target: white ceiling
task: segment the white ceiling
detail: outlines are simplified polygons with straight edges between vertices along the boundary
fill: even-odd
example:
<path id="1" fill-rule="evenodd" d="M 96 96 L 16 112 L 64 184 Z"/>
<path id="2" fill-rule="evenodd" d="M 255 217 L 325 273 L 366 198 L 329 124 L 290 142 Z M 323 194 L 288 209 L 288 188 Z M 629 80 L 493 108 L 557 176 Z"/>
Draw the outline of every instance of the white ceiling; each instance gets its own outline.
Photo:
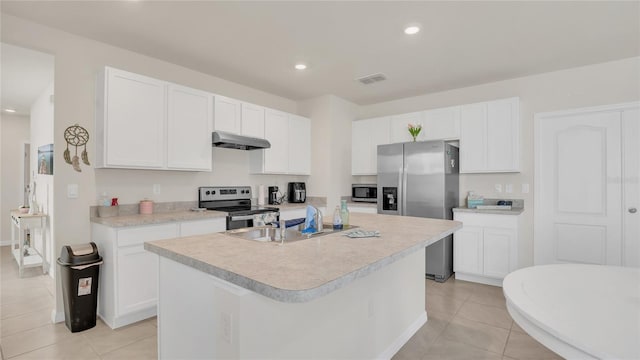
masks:
<path id="1" fill-rule="evenodd" d="M 369 1 L 334 2 L 296 1 L 292 2 L 144 1 L 4 1 L 0 3 L 3 12 L 141 53 L 295 100 L 299 100 L 326 94 L 333 94 L 360 104 L 366 104 L 624 58 L 640 56 L 640 2 L 588 1 L 431 2 Z M 378 72 L 386 73 L 387 81 L 366 86 L 353 79 Z M 402 28 L 409 23 L 421 23 L 422 31 L 413 37 L 405 35 Z M 292 66 L 298 61 L 305 61 L 310 67 L 304 71 L 295 71 Z"/>
<path id="2" fill-rule="evenodd" d="M 53 80 L 54 78 L 54 57 L 50 55 L 28 49 L 7 44 L 0 43 L 0 74 L 1 79 L 0 106 L 3 112 L 5 108 L 15 109 L 17 115 L 29 115 L 31 106 Z"/>

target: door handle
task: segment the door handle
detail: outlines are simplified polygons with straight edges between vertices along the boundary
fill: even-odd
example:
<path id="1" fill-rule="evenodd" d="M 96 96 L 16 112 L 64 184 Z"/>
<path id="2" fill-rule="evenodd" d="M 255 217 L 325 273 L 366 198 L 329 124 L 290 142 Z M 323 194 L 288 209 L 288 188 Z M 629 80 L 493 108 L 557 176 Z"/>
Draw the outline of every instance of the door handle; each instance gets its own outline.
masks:
<path id="1" fill-rule="evenodd" d="M 403 185 L 403 168 L 399 168 L 398 173 L 398 188 L 397 199 L 396 199 L 398 211 L 398 215 L 403 215 L 402 207 L 403 203 L 402 198 L 404 190 Z"/>
<path id="2" fill-rule="evenodd" d="M 408 167 L 403 168 L 403 190 L 402 197 L 403 195 L 402 202 L 402 215 L 406 216 L 407 212 L 407 191 L 408 187 L 407 182 L 407 175 Z"/>
<path id="3" fill-rule="evenodd" d="M 637 209 L 634 207 L 632 207 L 628 209 L 628 212 L 633 214 L 637 212 Z"/>

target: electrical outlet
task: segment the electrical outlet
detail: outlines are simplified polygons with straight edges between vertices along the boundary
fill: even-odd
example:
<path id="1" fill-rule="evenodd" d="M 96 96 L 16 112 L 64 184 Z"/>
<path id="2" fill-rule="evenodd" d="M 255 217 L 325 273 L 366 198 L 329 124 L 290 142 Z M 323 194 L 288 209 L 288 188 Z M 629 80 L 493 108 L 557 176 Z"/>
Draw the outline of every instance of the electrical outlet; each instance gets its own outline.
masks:
<path id="1" fill-rule="evenodd" d="M 232 314 L 228 313 L 222 313 L 221 319 L 222 323 L 222 336 L 224 340 L 225 341 L 230 344 L 232 344 Z"/>
<path id="2" fill-rule="evenodd" d="M 528 183 L 523 183 L 522 186 L 521 192 L 524 194 L 529 193 L 530 189 L 530 187 Z"/>
<path id="3" fill-rule="evenodd" d="M 153 194 L 155 195 L 159 195 L 161 191 L 161 187 L 160 184 L 153 184 Z"/>
<path id="4" fill-rule="evenodd" d="M 506 184 L 505 187 L 505 193 L 512 193 L 513 191 L 513 185 L 511 184 Z"/>
<path id="5" fill-rule="evenodd" d="M 494 184 L 495 191 L 498 193 L 502 193 L 502 184 Z"/>
<path id="6" fill-rule="evenodd" d="M 67 189 L 67 196 L 69 199 L 73 199 L 78 198 L 78 184 L 68 184 Z"/>

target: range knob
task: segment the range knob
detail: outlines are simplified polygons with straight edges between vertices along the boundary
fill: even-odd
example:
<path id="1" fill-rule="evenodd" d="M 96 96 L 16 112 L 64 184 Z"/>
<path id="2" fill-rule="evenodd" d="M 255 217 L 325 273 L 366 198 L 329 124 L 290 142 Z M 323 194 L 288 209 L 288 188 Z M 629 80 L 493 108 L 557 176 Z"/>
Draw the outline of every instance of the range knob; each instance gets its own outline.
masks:
<path id="1" fill-rule="evenodd" d="M 206 195 L 210 195 L 210 191 L 207 190 L 206 193 Z"/>

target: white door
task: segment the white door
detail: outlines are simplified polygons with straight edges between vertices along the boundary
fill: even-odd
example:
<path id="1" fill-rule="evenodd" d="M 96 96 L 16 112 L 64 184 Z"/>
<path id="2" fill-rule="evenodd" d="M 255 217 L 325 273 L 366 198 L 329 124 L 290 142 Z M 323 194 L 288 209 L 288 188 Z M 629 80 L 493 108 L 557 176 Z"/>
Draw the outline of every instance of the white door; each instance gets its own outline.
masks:
<path id="1" fill-rule="evenodd" d="M 514 230 L 497 228 L 485 228 L 483 234 L 483 274 L 487 276 L 503 279 L 514 267 L 511 261 L 512 253 L 511 248 L 511 244 L 515 243 L 514 239 L 516 235 Z"/>
<path id="2" fill-rule="evenodd" d="M 535 161 L 536 193 L 534 244 L 534 264 L 571 263 L 584 263 L 614 265 L 622 265 L 622 224 L 621 145 L 621 112 L 615 109 L 608 111 L 586 110 L 562 113 L 536 115 L 536 157 Z"/>
<path id="3" fill-rule="evenodd" d="M 241 110 L 241 134 L 247 136 L 258 138 L 264 138 L 265 136 L 264 132 L 265 126 L 265 108 L 263 107 L 247 103 L 242 103 Z"/>
<path id="4" fill-rule="evenodd" d="M 217 95 L 215 95 L 214 124 L 214 129 L 217 131 L 223 131 L 237 134 L 241 134 L 241 102 L 237 100 Z"/>
<path id="5" fill-rule="evenodd" d="M 425 140 L 455 139 L 459 139 L 460 135 L 460 126 L 461 106 L 450 107 L 430 110 L 424 112 L 423 127 L 421 134 Z"/>
<path id="6" fill-rule="evenodd" d="M 391 116 L 390 123 L 390 142 L 393 143 L 414 141 L 408 130 L 408 124 L 419 125 L 423 125 L 423 112 L 412 112 L 414 113 L 409 113 Z M 425 130 L 423 129 L 417 137 L 417 141 L 422 141 L 424 138 Z"/>
<path id="7" fill-rule="evenodd" d="M 623 213 L 624 240 L 623 247 L 623 265 L 635 267 L 640 267 L 640 112 L 637 108 L 623 111 L 622 116 L 623 150 L 623 173 L 624 179 L 623 184 L 624 188 Z"/>
<path id="8" fill-rule="evenodd" d="M 143 244 L 133 246 L 118 248 L 117 292 L 116 296 L 117 300 L 117 314 L 118 316 L 155 306 L 157 303 L 158 289 L 157 285 L 158 279 L 158 255 L 144 250 Z"/>
<path id="9" fill-rule="evenodd" d="M 459 159 L 460 163 L 460 173 L 482 172 L 487 169 L 486 145 L 487 111 L 487 103 L 480 103 L 461 106 L 460 147 Z"/>
<path id="10" fill-rule="evenodd" d="M 260 151 L 264 151 L 264 172 L 283 174 L 288 172 L 288 153 L 289 149 L 288 145 L 289 141 L 288 135 L 289 129 L 289 122 L 287 113 L 267 109 L 265 115 L 265 138 L 271 143 L 271 148 Z"/>
<path id="11" fill-rule="evenodd" d="M 311 124 L 310 119 L 301 116 L 293 115 L 289 115 L 289 151 L 288 172 L 292 174 L 309 175 L 311 171 Z"/>
<path id="12" fill-rule="evenodd" d="M 106 165 L 118 167 L 153 168 L 164 168 L 165 156 L 166 100 L 166 83 L 155 79 L 107 67 L 108 78 L 106 106 Z"/>
<path id="13" fill-rule="evenodd" d="M 483 228 L 476 226 L 466 226 L 454 233 L 454 271 L 458 272 L 474 274 L 482 274 L 482 254 L 483 232 Z"/>
<path id="14" fill-rule="evenodd" d="M 171 84 L 168 88 L 167 146 L 167 168 L 172 169 L 199 170 L 212 170 L 212 157 L 211 134 L 213 126 L 212 97 L 209 93 L 187 87 Z"/>

